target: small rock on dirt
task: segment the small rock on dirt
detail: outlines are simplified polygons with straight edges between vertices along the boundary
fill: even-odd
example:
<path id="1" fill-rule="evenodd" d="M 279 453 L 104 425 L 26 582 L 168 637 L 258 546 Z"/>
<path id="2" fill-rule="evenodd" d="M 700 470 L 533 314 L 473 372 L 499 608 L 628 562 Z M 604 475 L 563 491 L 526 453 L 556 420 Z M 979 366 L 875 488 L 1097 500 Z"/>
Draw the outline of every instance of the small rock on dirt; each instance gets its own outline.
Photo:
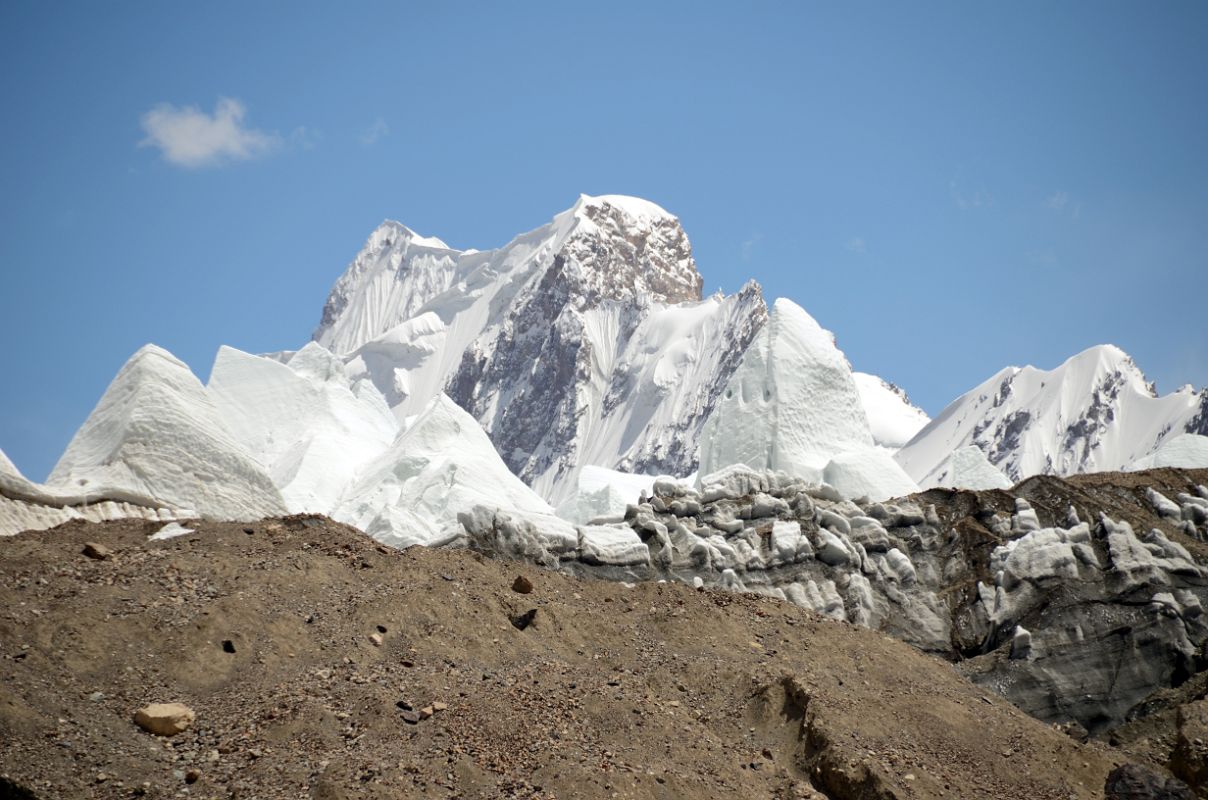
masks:
<path id="1" fill-rule="evenodd" d="M 154 703 L 139 709 L 134 716 L 134 721 L 143 729 L 160 736 L 173 736 L 184 731 L 191 725 L 195 718 L 195 712 L 186 705 L 178 703 Z"/>
<path id="2" fill-rule="evenodd" d="M 527 611 L 522 614 L 512 617 L 510 621 L 515 628 L 522 631 L 531 625 L 537 613 L 537 609 L 534 608 Z"/>
<path id="3" fill-rule="evenodd" d="M 534 588 L 533 583 L 526 577 L 522 575 L 518 575 L 512 585 L 513 592 L 514 591 L 521 594 L 528 594 L 532 592 Z"/>
<path id="4" fill-rule="evenodd" d="M 103 560 L 107 559 L 112 555 L 112 551 L 108 548 L 101 544 L 92 542 L 87 542 L 82 549 L 82 554 L 94 560 Z"/>

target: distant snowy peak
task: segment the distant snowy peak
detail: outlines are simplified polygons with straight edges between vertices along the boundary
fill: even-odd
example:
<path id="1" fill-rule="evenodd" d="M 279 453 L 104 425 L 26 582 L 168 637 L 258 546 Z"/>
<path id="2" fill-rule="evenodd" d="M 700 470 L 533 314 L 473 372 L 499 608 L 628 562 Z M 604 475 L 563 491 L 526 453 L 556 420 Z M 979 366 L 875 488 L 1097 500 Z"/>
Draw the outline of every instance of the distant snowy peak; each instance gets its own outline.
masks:
<path id="1" fill-rule="evenodd" d="M 440 240 L 421 237 L 399 223 L 386 221 L 374 231 L 358 255 L 336 282 L 323 309 L 320 325 L 312 338 L 327 349 L 340 353 L 349 352 L 417 313 L 424 304 L 450 287 L 457 278 L 461 252 L 446 248 Z"/>
<path id="2" fill-rule="evenodd" d="M 576 223 L 566 236 L 562 251 L 555 258 L 555 269 L 561 256 L 564 266 L 574 265 L 575 284 L 590 306 L 604 299 L 618 300 L 645 296 L 656 302 L 675 303 L 701 300 L 703 282 L 692 256 L 690 243 L 678 219 L 651 202 L 637 198 L 614 195 L 595 197 L 582 195 L 571 211 Z"/>
<path id="3" fill-rule="evenodd" d="M 492 251 L 463 251 L 452 249 L 438 238 L 420 236 L 399 222 L 387 221 L 378 227 L 332 289 L 313 339 L 337 354 L 349 354 L 427 309 L 436 311 L 445 322 L 474 299 L 519 281 L 540 280 L 553 296 L 553 302 L 570 302 L 582 310 L 606 300 L 645 298 L 661 303 L 700 299 L 702 279 L 696 269 L 688 240 L 677 218 L 647 200 L 613 195 L 594 197 L 583 195 L 571 208 L 555 216 L 552 221 Z"/>
<path id="4" fill-rule="evenodd" d="M 465 252 L 439 247 L 397 223 L 382 224 L 332 288 L 315 341 L 344 359 L 349 379 L 369 379 L 400 421 L 419 413 L 442 391 L 481 423 L 510 469 L 552 501 L 575 488 L 575 469 L 586 463 L 611 468 L 685 474 L 695 471 L 699 430 L 744 349 L 767 318 L 759 285 L 751 283 L 735 296 L 702 298 L 702 283 L 688 238 L 676 217 L 650 201 L 617 195 L 583 196 L 549 222 L 494 250 Z"/>
<path id="5" fill-rule="evenodd" d="M 1013 482 L 1038 473 L 1062 475 L 1120 469 L 1153 451 L 1169 436 L 1191 430 L 1204 399 L 1188 387 L 1160 398 L 1131 358 L 1116 346 L 1100 345 L 1077 354 L 1053 370 L 1009 367 L 952 403 L 897 454 L 898 460 L 910 475 L 925 485 L 951 452 L 974 444 Z"/>
<path id="6" fill-rule="evenodd" d="M 853 377 L 869 422 L 874 441 L 880 446 L 895 450 L 902 447 L 930 422 L 928 415 L 922 410 L 912 404 L 904 390 L 880 377 L 866 373 L 854 372 Z"/>

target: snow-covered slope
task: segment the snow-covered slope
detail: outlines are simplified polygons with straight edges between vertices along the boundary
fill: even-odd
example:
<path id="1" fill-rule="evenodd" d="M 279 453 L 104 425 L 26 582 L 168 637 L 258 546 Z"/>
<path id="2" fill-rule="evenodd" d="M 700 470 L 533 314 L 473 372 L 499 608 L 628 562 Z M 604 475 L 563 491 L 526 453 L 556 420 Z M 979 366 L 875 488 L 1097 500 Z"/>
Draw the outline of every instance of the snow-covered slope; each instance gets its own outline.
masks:
<path id="1" fill-rule="evenodd" d="M 1088 349 L 1052 370 L 1009 367 L 953 402 L 895 456 L 908 474 L 922 485 L 932 485 L 948 456 L 959 448 L 975 445 L 1013 482 L 1034 474 L 1068 474 L 1120 469 L 1153 451 L 1168 437 L 1195 430 L 1202 422 L 1207 396 L 1186 387 L 1159 398 L 1131 359 L 1117 347 L 1105 345 Z"/>
<path id="2" fill-rule="evenodd" d="M 873 439 L 848 362 L 836 347 L 831 334 L 820 327 L 810 315 L 789 300 L 776 300 L 768 323 L 746 351 L 707 423 L 701 441 L 700 472 L 704 476 L 736 463 L 756 469 L 778 470 L 816 481 L 831 458 L 846 451 L 874 447 Z"/>
<path id="3" fill-rule="evenodd" d="M 555 518 L 551 507 L 508 470 L 477 421 L 444 395 L 437 395 L 385 452 L 364 468 L 358 481 L 347 492 L 346 500 L 330 514 L 336 519 L 358 527 L 377 539 L 402 548 L 411 544 L 436 544 L 452 540 L 463 533 L 456 515 L 480 506 L 544 522 L 550 529 L 570 529 L 569 525 Z"/>
<path id="4" fill-rule="evenodd" d="M 400 420 L 416 414 L 442 390 L 481 422 L 510 469 L 555 503 L 573 491 L 578 467 L 589 464 L 635 472 L 662 472 L 685 475 L 695 470 L 699 430 L 746 345 L 767 319 L 760 288 L 752 282 L 736 296 L 704 298 L 687 237 L 676 218 L 648 201 L 616 196 L 582 197 L 571 209 L 495 251 L 455 251 L 395 223 L 382 224 L 333 288 L 314 339 L 346 359 L 349 377 L 372 379 Z"/>
<path id="5" fill-rule="evenodd" d="M 768 322 L 743 355 L 706 425 L 701 440 L 700 474 L 707 477 L 734 465 L 778 471 L 811 481 L 830 483 L 846 496 L 880 500 L 911 493 L 918 488 L 884 448 L 876 446 L 849 363 L 830 335 L 802 308 L 785 299 L 776 300 Z"/>
<path id="6" fill-rule="evenodd" d="M 877 376 L 853 371 L 852 376 L 855 382 L 875 443 L 890 450 L 899 449 L 914 437 L 931 420 L 926 413 L 912 404 L 904 391 L 897 386 Z"/>
<path id="7" fill-rule="evenodd" d="M 0 450 L 0 476 L 22 476 L 17 468 L 2 450 Z"/>
<path id="8" fill-rule="evenodd" d="M 1135 461 L 1125 467 L 1126 470 L 1134 471 L 1164 467 L 1183 468 L 1208 468 L 1208 436 L 1187 433 L 1167 438 L 1154 452 Z"/>
<path id="9" fill-rule="evenodd" d="M 226 347 L 219 349 L 207 389 L 228 429 L 270 475 L 291 512 L 327 513 L 337 504 L 361 468 L 382 453 L 394 440 L 400 427 L 380 393 L 369 381 L 350 381 L 345 374 L 343 362 L 313 341 L 283 363 Z"/>
<path id="10" fill-rule="evenodd" d="M 47 487 L 53 491 L 85 493 L 117 500 L 154 498 L 158 503 L 194 511 L 213 518 L 251 519 L 285 512 L 285 505 L 273 481 L 228 431 L 206 390 L 185 364 L 161 348 L 147 344 L 123 366 L 52 471 Z"/>
<path id="11" fill-rule="evenodd" d="M 931 488 L 936 486 L 974 490 L 1006 489 L 1011 487 L 1011 481 L 987 459 L 983 451 L 974 444 L 959 448 L 949 455 L 940 466 L 927 476 L 925 483 L 920 484 L 922 488 Z"/>

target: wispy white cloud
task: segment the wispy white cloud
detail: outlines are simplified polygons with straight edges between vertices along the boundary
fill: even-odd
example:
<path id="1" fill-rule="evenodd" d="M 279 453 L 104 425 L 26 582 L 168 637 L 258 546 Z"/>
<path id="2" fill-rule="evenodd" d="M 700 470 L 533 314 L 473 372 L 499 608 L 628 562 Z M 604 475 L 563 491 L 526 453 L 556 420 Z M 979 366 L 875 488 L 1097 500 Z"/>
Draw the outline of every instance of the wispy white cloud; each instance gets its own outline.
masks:
<path id="1" fill-rule="evenodd" d="M 1056 190 L 1046 197 L 1043 204 L 1049 210 L 1057 214 L 1067 213 L 1076 218 L 1080 217 L 1081 209 L 1081 203 L 1077 201 L 1067 192 L 1060 190 Z"/>
<path id="2" fill-rule="evenodd" d="M 1059 211 L 1064 210 L 1069 203 L 1070 199 L 1068 193 L 1061 191 L 1055 191 L 1045 199 L 1045 206 L 1052 210 Z"/>
<path id="3" fill-rule="evenodd" d="M 385 120 L 379 117 L 359 136 L 360 143 L 364 146 L 371 146 L 389 134 L 389 127 Z"/>
<path id="4" fill-rule="evenodd" d="M 246 109 L 239 100 L 220 97 L 211 115 L 194 106 L 176 106 L 166 103 L 160 104 L 142 115 L 141 124 L 146 136 L 138 146 L 157 148 L 167 162 L 187 168 L 197 168 L 257 158 L 270 154 L 281 146 L 282 140 L 278 133 L 261 131 L 244 126 Z"/>
<path id="5" fill-rule="evenodd" d="M 741 243 L 740 250 L 742 261 L 747 262 L 751 260 L 754 250 L 759 243 L 763 238 L 761 233 L 757 232 L 752 234 L 749 238 Z"/>
<path id="6" fill-rule="evenodd" d="M 866 244 L 862 237 L 852 237 L 845 243 L 844 248 L 849 252 L 857 254 L 863 254 L 867 252 Z"/>
<path id="7" fill-rule="evenodd" d="M 993 198 L 985 188 L 978 188 L 974 190 L 969 190 L 962 187 L 954 178 L 949 184 L 950 194 L 957 207 L 963 210 L 981 208 L 992 204 Z"/>

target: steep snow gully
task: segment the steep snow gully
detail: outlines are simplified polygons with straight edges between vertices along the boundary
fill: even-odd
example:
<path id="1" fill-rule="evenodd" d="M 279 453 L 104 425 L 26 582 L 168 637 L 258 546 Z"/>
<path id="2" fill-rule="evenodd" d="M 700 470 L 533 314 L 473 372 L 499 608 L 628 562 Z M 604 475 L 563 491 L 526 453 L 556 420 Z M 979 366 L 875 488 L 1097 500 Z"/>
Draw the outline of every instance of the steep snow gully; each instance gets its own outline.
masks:
<path id="1" fill-rule="evenodd" d="M 1148 693 L 1190 670 L 1208 633 L 1199 613 L 1208 585 L 1198 547 L 1208 529 L 1206 482 L 1162 478 L 1135 489 L 1146 512 L 1068 501 L 1057 516 L 1036 513 L 1024 479 L 1107 471 L 1208 467 L 1208 393 L 1187 387 L 1159 397 L 1127 354 L 1112 346 L 1093 347 L 1052 370 L 1009 367 L 960 397 L 932 421 L 896 386 L 853 369 L 831 334 L 787 298 L 767 305 L 755 281 L 733 294 L 705 297 L 689 241 L 677 218 L 649 201 L 620 196 L 584 197 L 549 222 L 492 251 L 458 250 L 392 221 L 381 224 L 335 283 L 312 341 L 296 351 L 257 355 L 221 347 L 206 386 L 174 356 L 150 344 L 130 357 L 42 486 L 26 480 L 0 452 L 0 534 L 50 527 L 70 519 L 248 519 L 290 513 L 324 513 L 390 545 L 463 545 L 617 579 L 665 578 L 775 595 L 832 617 L 886 631 L 924 649 L 969 662 L 968 672 L 1043 719 L 1076 719 L 1091 730 L 1116 724 Z M 1126 616 L 1131 630 L 1147 632 L 1131 651 L 1104 655 L 1094 647 Z M 1069 670 L 1077 652 L 1100 666 L 1075 687 Z M 1046 606 L 1061 591 L 1070 602 L 1065 617 Z M 935 486 L 972 490 L 936 497 Z"/>

